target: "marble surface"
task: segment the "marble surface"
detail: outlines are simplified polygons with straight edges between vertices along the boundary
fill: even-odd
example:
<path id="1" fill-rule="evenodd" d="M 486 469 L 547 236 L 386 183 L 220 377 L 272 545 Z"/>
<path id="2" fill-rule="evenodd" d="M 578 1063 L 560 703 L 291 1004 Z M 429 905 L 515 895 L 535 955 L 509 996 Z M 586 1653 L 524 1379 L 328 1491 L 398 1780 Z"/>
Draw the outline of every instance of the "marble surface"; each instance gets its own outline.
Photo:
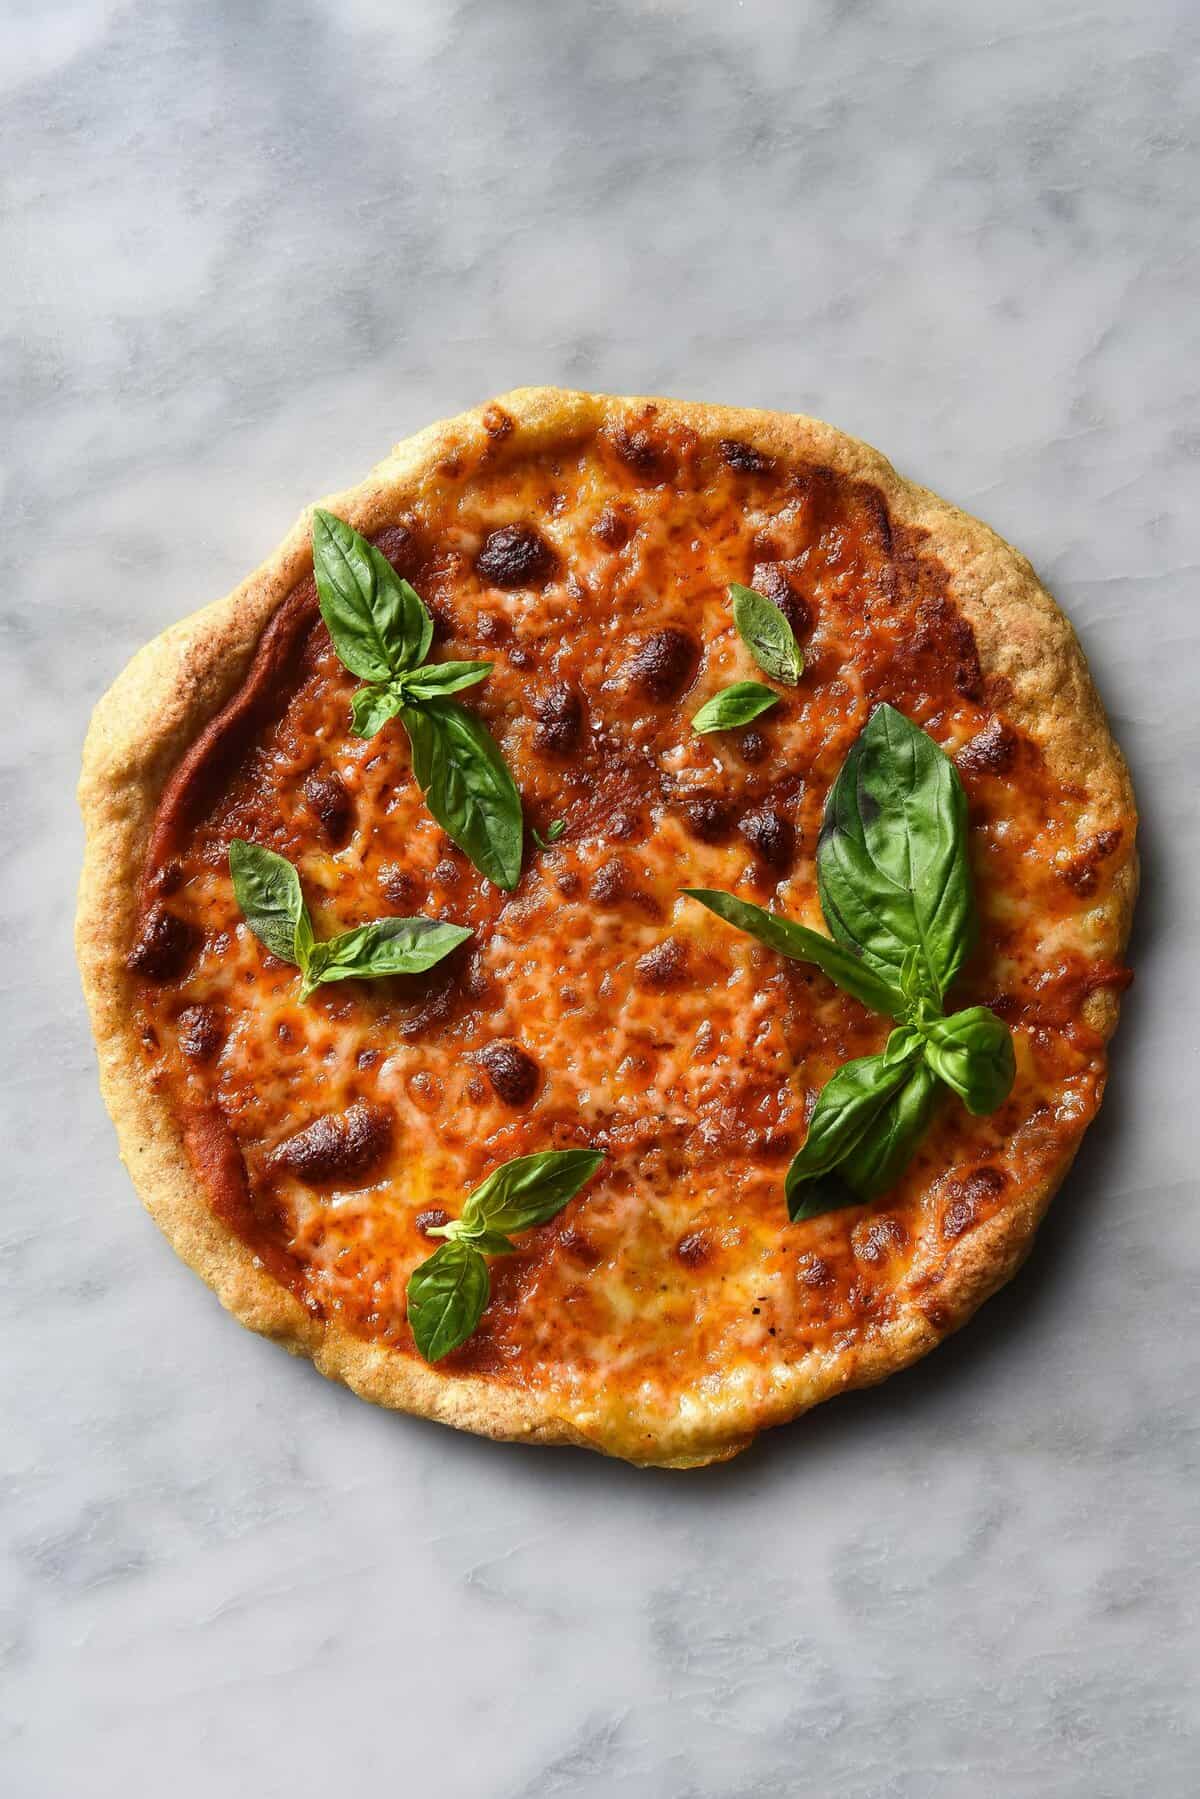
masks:
<path id="1" fill-rule="evenodd" d="M 3 1107 L 0 1788 L 11 1799 L 399 1791 L 509 1799 L 1035 1796 L 1188 1795 L 1196 1792 L 1198 1085 L 1198 575 L 1197 11 L 1172 0 L 917 0 L 705 0 L 458 0 L 1 0 L 3 471 Z M 1029 552 L 1079 626 L 1144 806 L 1145 889 L 1110 1098 L 1024 1274 L 959 1340 L 883 1390 L 846 1399 L 707 1475 L 646 1475 L 584 1455 L 503 1449 L 371 1410 L 235 1326 L 168 1250 L 131 1195 L 99 1100 L 69 939 L 80 838 L 72 791 L 87 710 L 130 652 L 167 622 L 226 590 L 273 545 L 305 500 L 355 479 L 407 430 L 517 383 L 542 380 L 812 410 L 881 445 L 902 469 L 985 517 Z"/>

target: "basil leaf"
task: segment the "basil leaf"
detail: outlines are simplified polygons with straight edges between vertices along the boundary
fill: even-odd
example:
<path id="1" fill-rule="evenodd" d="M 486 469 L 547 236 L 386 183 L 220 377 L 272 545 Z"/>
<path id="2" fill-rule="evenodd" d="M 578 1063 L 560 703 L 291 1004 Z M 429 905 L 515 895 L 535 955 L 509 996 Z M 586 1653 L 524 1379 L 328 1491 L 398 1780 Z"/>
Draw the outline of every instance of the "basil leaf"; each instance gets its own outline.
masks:
<path id="1" fill-rule="evenodd" d="M 351 697 L 352 732 L 360 738 L 370 738 L 385 724 L 402 710 L 406 699 L 397 684 L 367 684 L 356 689 Z"/>
<path id="2" fill-rule="evenodd" d="M 310 956 L 305 985 L 310 990 L 319 985 L 354 978 L 372 978 L 419 973 L 431 968 L 473 934 L 469 928 L 426 917 L 389 917 L 360 926 L 317 945 Z"/>
<path id="3" fill-rule="evenodd" d="M 230 843 L 229 860 L 235 895 L 250 928 L 272 953 L 302 969 L 300 999 L 307 999 L 322 983 L 421 972 L 433 966 L 473 933 L 468 928 L 436 919 L 386 917 L 316 944 L 297 871 L 284 857 L 247 840 L 235 839 Z"/>
<path id="4" fill-rule="evenodd" d="M 794 687 L 798 683 L 804 667 L 803 655 L 790 624 L 780 609 L 768 598 L 752 588 L 734 582 L 729 589 L 733 604 L 733 616 L 738 633 L 760 667 L 775 680 Z"/>
<path id="5" fill-rule="evenodd" d="M 924 1047 L 924 1038 L 921 1028 L 907 1023 L 899 1026 L 891 1032 L 883 1053 L 885 1060 L 890 1064 L 912 1060 L 921 1053 Z"/>
<path id="6" fill-rule="evenodd" d="M 303 966 L 313 946 L 312 928 L 296 869 L 284 857 L 251 841 L 234 838 L 229 845 L 229 862 L 235 896 L 250 929 L 272 954 L 285 961 Z"/>
<path id="7" fill-rule="evenodd" d="M 892 1095 L 907 1082 L 911 1063 L 887 1060 L 886 1053 L 859 1058 L 843 1064 L 822 1089 L 811 1117 L 806 1140 L 789 1167 L 784 1185 L 791 1219 L 795 1222 L 830 1208 L 826 1189 L 810 1190 L 809 1182 L 828 1174 L 844 1162 L 883 1113 Z"/>
<path id="8" fill-rule="evenodd" d="M 845 947 L 820 934 L 722 890 L 682 889 L 684 894 L 695 899 L 718 916 L 791 960 L 809 963 L 821 969 L 833 982 L 873 1009 L 898 1017 L 906 1005 L 901 992 L 871 972 L 854 949 Z"/>
<path id="9" fill-rule="evenodd" d="M 864 961 L 886 982 L 898 983 L 910 950 L 918 951 L 916 970 L 920 989 L 938 1003 L 971 949 L 975 924 L 966 841 L 966 798 L 954 765 L 926 733 L 890 706 L 880 705 L 853 747 L 829 793 L 817 854 L 818 886 L 822 909 L 832 935 L 845 946 L 858 949 Z"/>
<path id="10" fill-rule="evenodd" d="M 603 1162 L 603 1153 L 590 1150 L 546 1151 L 521 1157 L 499 1166 L 468 1196 L 459 1224 L 465 1234 L 481 1231 L 518 1232 L 556 1216 Z"/>
<path id="11" fill-rule="evenodd" d="M 908 1065 L 905 1082 L 890 1096 L 865 1133 L 839 1165 L 837 1172 L 861 1200 L 871 1199 L 890 1188 L 902 1173 L 928 1123 L 938 1093 L 938 1081 L 923 1061 Z"/>
<path id="12" fill-rule="evenodd" d="M 432 639 L 433 625 L 431 616 L 410 584 L 398 577 L 385 556 L 345 522 L 318 508 L 312 520 L 313 560 L 321 611 L 338 655 L 347 668 L 364 680 L 377 683 L 423 662 Z"/>
<path id="13" fill-rule="evenodd" d="M 304 905 L 295 930 L 295 950 L 298 963 L 302 970 L 306 973 L 315 946 L 312 920 L 306 905 Z"/>
<path id="14" fill-rule="evenodd" d="M 405 705 L 401 715 L 412 745 L 412 768 L 430 810 L 444 830 L 486 876 L 507 892 L 517 887 L 523 854 L 521 799 L 500 750 L 482 722 L 453 699 L 435 699 L 417 706 Z"/>
<path id="15" fill-rule="evenodd" d="M 566 829 L 566 821 L 562 819 L 556 819 L 549 824 L 544 837 L 536 828 L 532 832 L 533 840 L 539 849 L 546 850 L 562 838 Z"/>
<path id="16" fill-rule="evenodd" d="M 926 1024 L 925 1058 L 933 1072 L 957 1093 L 971 1113 L 979 1116 L 996 1110 L 1009 1096 L 1015 1079 L 1016 1067 L 1012 1033 L 999 1017 L 987 1007 L 976 1006 Z"/>
<path id="17" fill-rule="evenodd" d="M 516 1253 L 516 1246 L 502 1232 L 485 1229 L 483 1230 L 456 1233 L 464 1240 L 468 1242 L 482 1254 L 497 1255 L 504 1255 Z"/>
<path id="18" fill-rule="evenodd" d="M 492 671 L 494 663 L 483 661 L 448 661 L 443 663 L 427 664 L 404 676 L 398 684 L 402 689 L 405 698 L 417 701 L 432 699 L 462 690 L 483 681 Z"/>
<path id="19" fill-rule="evenodd" d="M 412 1272 L 407 1287 L 408 1318 L 418 1350 L 428 1362 L 437 1361 L 461 1345 L 474 1332 L 490 1296 L 490 1278 L 486 1261 L 480 1251 L 460 1238 L 445 1242 Z"/>
<path id="20" fill-rule="evenodd" d="M 778 703 L 779 696 L 763 685 L 755 682 L 740 682 L 723 689 L 707 701 L 692 718 L 692 728 L 700 734 L 739 727 L 751 721 Z"/>

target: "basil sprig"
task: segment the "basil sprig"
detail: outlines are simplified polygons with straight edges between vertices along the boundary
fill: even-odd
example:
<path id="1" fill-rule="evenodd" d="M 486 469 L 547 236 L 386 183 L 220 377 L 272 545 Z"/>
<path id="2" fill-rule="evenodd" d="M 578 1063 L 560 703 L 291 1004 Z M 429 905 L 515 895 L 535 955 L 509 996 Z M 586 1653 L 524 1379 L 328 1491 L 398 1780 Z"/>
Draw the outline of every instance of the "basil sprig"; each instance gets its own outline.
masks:
<path id="1" fill-rule="evenodd" d="M 494 665 L 481 661 L 425 662 L 433 637 L 433 619 L 412 586 L 397 575 L 381 552 L 343 521 L 319 509 L 313 514 L 312 537 L 314 569 L 321 611 L 339 658 L 364 683 L 351 698 L 352 729 L 357 736 L 371 737 L 395 716 L 400 718 L 412 744 L 414 773 L 433 817 L 482 873 L 507 892 L 517 887 L 522 863 L 522 810 L 520 796 L 500 750 L 480 719 L 449 697 L 485 679 Z"/>
<path id="2" fill-rule="evenodd" d="M 734 582 L 729 588 L 735 625 L 743 641 L 760 668 L 773 679 L 785 685 L 795 686 L 799 682 L 804 666 L 804 657 L 790 624 L 780 609 L 769 598 L 752 588 Z"/>
<path id="3" fill-rule="evenodd" d="M 798 683 L 804 667 L 803 654 L 787 619 L 771 600 L 754 589 L 733 582 L 729 588 L 735 625 L 739 634 L 760 668 L 775 681 L 792 687 Z M 702 734 L 745 726 L 777 704 L 780 697 L 760 682 L 745 681 L 732 684 L 711 697 L 691 719 L 693 730 Z"/>
<path id="4" fill-rule="evenodd" d="M 791 959 L 813 964 L 859 1000 L 899 1021 L 882 1053 L 849 1061 L 824 1085 L 812 1114 L 805 1143 L 792 1161 L 784 1184 L 792 1220 L 877 1196 L 896 1182 L 929 1122 L 940 1084 L 948 1085 L 975 1115 L 993 1111 L 1007 1099 L 1016 1076 L 1012 1033 L 997 1015 L 982 1005 L 944 1016 L 943 996 L 969 954 L 978 933 L 966 841 L 966 799 L 954 764 L 925 732 L 892 707 L 880 704 L 852 748 L 828 796 L 817 851 L 817 888 L 830 939 L 719 890 L 683 890 L 716 914 Z"/>
<path id="5" fill-rule="evenodd" d="M 251 841 L 235 839 L 230 842 L 229 861 L 235 896 L 250 929 L 273 955 L 301 969 L 300 999 L 307 1000 L 319 985 L 345 980 L 424 972 L 473 934 L 468 928 L 424 917 L 385 917 L 317 943 L 296 868 L 281 855 Z"/>
<path id="6" fill-rule="evenodd" d="M 490 1277 L 485 1256 L 514 1252 L 511 1235 L 548 1221 L 564 1208 L 605 1159 L 601 1152 L 586 1150 L 542 1152 L 517 1158 L 497 1167 L 467 1198 L 460 1217 L 427 1233 L 446 1240 L 412 1272 L 407 1287 L 408 1316 L 417 1348 L 427 1361 L 436 1362 L 466 1341 L 477 1326 L 490 1297 Z"/>

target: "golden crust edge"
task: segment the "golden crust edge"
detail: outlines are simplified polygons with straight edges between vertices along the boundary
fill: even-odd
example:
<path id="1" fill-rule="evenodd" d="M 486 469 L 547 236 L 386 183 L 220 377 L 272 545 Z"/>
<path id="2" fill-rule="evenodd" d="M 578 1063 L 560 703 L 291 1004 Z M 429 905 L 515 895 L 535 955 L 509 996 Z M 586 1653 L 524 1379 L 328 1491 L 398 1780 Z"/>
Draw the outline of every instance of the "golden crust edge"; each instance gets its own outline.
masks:
<path id="1" fill-rule="evenodd" d="M 262 632 L 287 592 L 311 567 L 308 506 L 272 557 L 230 594 L 174 625 L 138 652 L 98 703 L 85 741 L 79 797 L 87 834 L 76 924 L 77 953 L 98 1050 L 101 1086 L 124 1160 L 141 1200 L 177 1251 L 245 1326 L 311 1358 L 320 1371 L 371 1401 L 495 1438 L 593 1447 L 647 1465 L 689 1467 L 726 1459 L 746 1446 L 761 1429 L 797 1416 L 836 1392 L 876 1382 L 918 1359 L 961 1325 L 1017 1270 L 1076 1150 L 1074 1145 L 1044 1178 L 948 1255 L 949 1277 L 937 1290 L 936 1324 L 916 1300 L 850 1350 L 812 1353 L 794 1366 L 769 1403 L 719 1409 L 705 1424 L 660 1431 L 648 1448 L 589 1433 L 544 1394 L 498 1386 L 483 1377 L 447 1377 L 336 1326 L 319 1324 L 212 1213 L 198 1186 L 171 1109 L 147 1087 L 140 1049 L 130 1023 L 132 981 L 123 964 L 133 936 L 138 879 L 159 797 L 183 750 L 240 686 Z M 402 442 L 358 485 L 320 503 L 369 532 L 416 498 L 457 450 L 490 441 L 483 419 L 499 406 L 514 423 L 502 454 L 523 453 L 656 407 L 662 420 L 714 438 L 735 436 L 770 455 L 801 454 L 882 489 L 894 518 L 922 529 L 951 574 L 956 601 L 974 629 L 983 667 L 1011 682 L 1010 717 L 1038 741 L 1054 773 L 1087 773 L 1090 801 L 1080 832 L 1086 835 L 1115 813 L 1136 819 L 1131 784 L 1071 625 L 1043 588 L 1027 559 L 985 525 L 900 476 L 879 452 L 817 419 L 651 397 L 594 395 L 527 387 L 427 428 Z M 1131 841 L 1091 923 L 1102 954 L 1118 957 L 1127 942 L 1137 885 L 1137 853 Z M 1089 1021 L 1107 1039 L 1116 1024 L 1120 1000 L 1107 988 L 1089 1000 Z"/>

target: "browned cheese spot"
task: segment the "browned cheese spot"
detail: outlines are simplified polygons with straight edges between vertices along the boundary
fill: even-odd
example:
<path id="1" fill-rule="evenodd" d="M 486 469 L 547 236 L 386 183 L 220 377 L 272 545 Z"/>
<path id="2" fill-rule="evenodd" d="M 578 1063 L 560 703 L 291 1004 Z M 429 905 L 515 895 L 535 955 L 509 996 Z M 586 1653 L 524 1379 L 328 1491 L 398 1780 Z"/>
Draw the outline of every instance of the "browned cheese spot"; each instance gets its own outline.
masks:
<path id="1" fill-rule="evenodd" d="M 1019 742 L 1016 732 L 998 717 L 993 716 L 984 729 L 975 735 L 959 752 L 955 760 L 960 771 L 976 774 L 1002 774 L 1012 767 L 1016 757 Z"/>
<path id="2" fill-rule="evenodd" d="M 623 515 L 612 506 L 606 506 L 592 528 L 592 534 L 607 547 L 614 550 L 621 548 L 628 541 L 631 534 L 631 527 Z"/>
<path id="3" fill-rule="evenodd" d="M 655 990 L 664 990 L 681 985 L 687 979 L 687 950 L 685 944 L 674 938 L 667 938 L 638 958 L 635 966 L 638 985 Z"/>
<path id="4" fill-rule="evenodd" d="M 535 1096 L 539 1082 L 539 1070 L 536 1061 L 520 1046 L 511 1042 L 497 1042 L 480 1051 L 477 1059 L 484 1069 L 498 1098 L 505 1104 L 515 1108 L 526 1107 Z"/>
<path id="5" fill-rule="evenodd" d="M 676 1255 L 685 1267 L 698 1268 L 710 1259 L 712 1247 L 707 1233 L 702 1230 L 688 1232 L 677 1244 Z"/>
<path id="6" fill-rule="evenodd" d="M 549 545 L 532 526 L 512 524 L 497 528 L 488 535 L 476 559 L 476 570 L 482 580 L 497 587 L 508 589 L 541 585 L 552 574 L 556 559 Z"/>
<path id="7" fill-rule="evenodd" d="M 625 667 L 627 676 L 647 697 L 658 703 L 665 703 L 679 698 L 690 686 L 696 675 L 700 656 L 699 646 L 689 633 L 670 627 L 650 635 Z"/>
<path id="8" fill-rule="evenodd" d="M 323 1116 L 277 1146 L 268 1159 L 270 1168 L 290 1174 L 312 1184 L 336 1181 L 347 1184 L 361 1182 L 375 1169 L 391 1144 L 393 1118 L 384 1108 L 358 1102 L 342 1113 Z"/>
<path id="9" fill-rule="evenodd" d="M 127 959 L 128 969 L 156 981 L 166 981 L 180 975 L 198 944 L 197 934 L 187 922 L 160 904 L 154 904 L 147 913 L 136 942 Z"/>
<path id="10" fill-rule="evenodd" d="M 211 1061 L 219 1050 L 223 1041 L 224 1033 L 218 1008 L 205 1004 L 197 1004 L 183 1008 L 178 1017 L 179 1046 L 183 1054 L 193 1061 L 203 1063 Z"/>
<path id="11" fill-rule="evenodd" d="M 556 682 L 535 697 L 532 708 L 536 723 L 534 734 L 534 746 L 544 753 L 556 756 L 569 756 L 579 745 L 583 724 L 583 703 L 577 691 L 564 682 Z"/>
<path id="12" fill-rule="evenodd" d="M 736 439 L 722 439 L 719 446 L 722 458 L 727 467 L 739 473 L 762 474 L 772 471 L 775 466 L 773 458 Z"/>
<path id="13" fill-rule="evenodd" d="M 701 842 L 716 844 L 725 841 L 733 828 L 733 808 L 729 801 L 710 794 L 700 794 L 685 803 L 684 813 L 690 833 Z"/>
<path id="14" fill-rule="evenodd" d="M 750 848 L 763 864 L 773 871 L 784 872 L 791 866 L 795 849 L 795 831 L 791 821 L 773 808 L 766 807 L 747 813 L 739 823 L 739 831 Z"/>
<path id="15" fill-rule="evenodd" d="M 350 795 L 337 771 L 328 766 L 311 771 L 304 779 L 303 788 L 304 795 L 327 843 L 334 848 L 341 848 L 350 836 L 353 814 L 353 808 Z"/>

